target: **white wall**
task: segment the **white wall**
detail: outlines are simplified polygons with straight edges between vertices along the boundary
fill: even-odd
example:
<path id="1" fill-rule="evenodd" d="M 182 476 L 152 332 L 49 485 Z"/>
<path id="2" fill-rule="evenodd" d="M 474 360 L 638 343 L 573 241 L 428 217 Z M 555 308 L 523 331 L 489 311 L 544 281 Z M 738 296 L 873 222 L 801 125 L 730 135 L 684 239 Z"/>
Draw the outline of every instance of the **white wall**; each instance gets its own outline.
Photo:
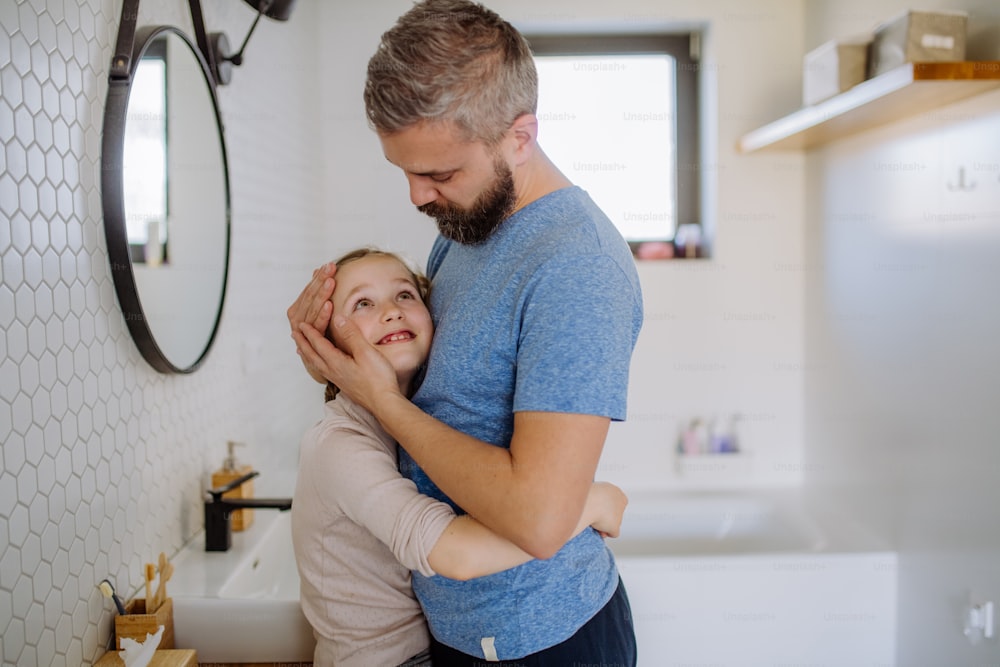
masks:
<path id="1" fill-rule="evenodd" d="M 735 141 L 744 132 L 796 106 L 800 95 L 799 73 L 803 47 L 803 2 L 782 0 L 700 2 L 685 0 L 666 4 L 652 0 L 605 2 L 496 0 L 487 4 L 524 31 L 583 29 L 643 31 L 707 25 L 703 65 L 706 122 L 705 155 L 700 167 L 709 193 L 703 209 L 717 233 L 715 257 L 710 261 L 641 263 L 639 269 L 645 295 L 646 320 L 634 358 L 630 390 L 629 421 L 613 427 L 598 474 L 629 489 L 798 484 L 802 477 L 803 286 L 799 269 L 803 261 L 803 157 L 798 155 L 745 158 L 735 154 Z M 325 211 L 338 230 L 332 254 L 369 242 L 405 251 L 422 266 L 434 235 L 433 224 L 410 205 L 403 175 L 384 160 L 375 135 L 366 127 L 361 100 L 366 63 L 381 35 L 410 4 L 407 0 L 376 3 L 331 3 L 323 7 L 324 112 L 327 195 Z M 675 474 L 674 455 L 678 424 L 694 417 L 737 413 L 744 414 L 743 442 L 753 454 L 732 470 L 718 472 L 716 463 L 706 461 L 694 477 Z M 561 165 L 572 180 L 571 165 Z M 544 148 L 544 122 L 540 128 Z"/>
<path id="2" fill-rule="evenodd" d="M 824 39 L 862 29 L 903 7 L 901 2 L 828 2 L 823 0 L 551 2 L 500 0 L 490 4 L 523 28 L 569 25 L 637 30 L 706 24 L 706 211 L 717 232 L 714 260 L 640 265 L 648 319 L 634 359 L 629 422 L 614 427 L 600 474 L 630 488 L 809 484 L 829 491 L 895 541 L 901 550 L 900 664 L 984 664 L 997 661 L 996 646 L 968 649 L 958 633 L 958 611 L 967 588 L 998 598 L 995 469 L 998 312 L 989 286 L 997 283 L 996 198 L 972 203 L 976 225 L 920 224 L 921 211 L 948 210 L 941 188 L 962 163 L 985 184 L 997 160 L 997 93 L 811 153 L 736 155 L 733 147 L 740 134 L 799 106 L 801 54 Z M 245 458 L 266 472 L 293 464 L 299 436 L 318 406 L 317 388 L 300 373 L 282 315 L 311 267 L 347 248 L 368 242 L 403 250 L 422 263 L 431 242 L 433 227 L 409 205 L 402 175 L 385 162 L 362 116 L 363 68 L 381 33 L 410 2 L 299 2 L 290 23 L 262 22 L 231 85 L 220 91 L 233 187 L 232 265 L 221 332 L 205 365 L 191 376 L 162 376 L 147 367 L 127 334 L 108 271 L 100 202 L 100 125 L 120 2 L 51 2 L 0 3 L 0 139 L 4 145 L 0 177 L 0 320 L 4 358 L 0 366 L 0 631 L 4 664 L 77 664 L 94 661 L 110 633 L 111 611 L 94 584 L 109 575 L 126 595 L 138 590 L 140 566 L 162 550 L 172 554 L 200 528 L 200 488 L 230 438 L 248 442 Z M 742 468 L 718 474 L 708 465 L 694 478 L 676 476 L 671 455 L 678 421 L 698 413 L 747 414 L 744 443 L 753 453 Z M 253 18 L 242 2 L 206 0 L 207 24 L 240 41 Z M 1000 22 L 990 1 L 952 2 L 983 17 L 978 57 L 995 58 Z M 186 2 L 144 3 L 140 23 L 167 22 L 191 32 Z M 910 161 L 935 166 L 924 182 L 875 165 Z"/>
<path id="3" fill-rule="evenodd" d="M 1000 311 L 995 287 L 1000 281 L 1000 92 L 996 91 L 844 140 L 809 154 L 807 252 L 802 274 L 807 285 L 806 336 L 806 483 L 891 540 L 899 552 L 898 661 L 908 666 L 997 664 L 1000 654 L 997 642 L 972 647 L 962 635 L 961 613 L 970 596 L 1000 601 L 1000 487 L 997 483 L 1000 386 Z M 908 7 L 903 1 L 830 2 L 809 3 L 807 49 L 830 39 L 862 31 Z M 993 1 L 930 2 L 922 8 L 966 10 L 970 13 L 969 59 L 1000 59 L 1000 7 Z M 954 191 L 962 167 L 974 190 Z"/>
<path id="4" fill-rule="evenodd" d="M 301 1 L 287 25 L 262 21 L 230 86 L 220 92 L 230 162 L 232 197 L 232 250 L 228 291 L 218 338 L 204 365 L 191 376 L 164 376 L 149 368 L 132 342 L 113 290 L 102 225 L 100 141 L 108 71 L 121 8 L 120 0 L 0 2 L 0 218 L 0 349 L 0 438 L 3 462 L 0 486 L 0 662 L 5 665 L 86 665 L 100 657 L 111 634 L 112 608 L 95 586 L 108 576 L 124 598 L 140 590 L 142 566 L 163 551 L 172 555 L 202 527 L 201 492 L 210 471 L 221 464 L 228 438 L 246 441 L 245 460 L 264 471 L 257 488 L 267 487 L 270 471 L 294 465 L 302 428 L 318 415 L 323 394 L 302 372 L 289 338 L 283 313 L 323 254 L 329 227 L 321 214 L 318 146 L 316 4 Z M 242 2 L 207 0 L 204 4 L 210 30 L 225 30 L 238 45 L 254 16 Z M 141 6 L 139 24 L 168 23 L 192 33 L 187 1 L 147 2 Z"/>

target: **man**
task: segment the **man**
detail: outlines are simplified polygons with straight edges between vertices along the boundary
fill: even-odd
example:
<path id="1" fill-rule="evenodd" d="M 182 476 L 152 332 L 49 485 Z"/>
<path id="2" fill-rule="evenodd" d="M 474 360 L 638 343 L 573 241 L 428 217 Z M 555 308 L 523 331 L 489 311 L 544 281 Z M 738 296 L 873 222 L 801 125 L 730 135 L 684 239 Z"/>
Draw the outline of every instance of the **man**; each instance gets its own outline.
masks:
<path id="1" fill-rule="evenodd" d="M 322 267 L 287 313 L 300 354 L 313 377 L 333 382 L 372 413 L 401 446 L 400 467 L 423 492 L 451 502 L 540 560 L 468 583 L 414 574 L 413 584 L 433 634 L 432 655 L 435 665 L 481 664 L 483 660 L 516 660 L 518 665 L 635 664 L 635 643 L 627 598 L 610 553 L 600 536 L 589 530 L 569 541 L 596 470 L 611 420 L 624 419 L 629 360 L 643 319 L 639 283 L 629 248 L 604 214 L 550 162 L 536 142 L 537 76 L 524 37 L 492 11 L 463 0 L 427 0 L 412 7 L 385 36 L 369 64 L 365 93 L 366 110 L 388 160 L 405 172 L 413 204 L 436 220 L 439 232 L 426 268 L 433 283 L 431 306 L 437 332 L 423 383 L 411 401 L 401 394 L 386 360 L 339 314 L 333 319 L 345 342 L 339 351 L 322 335 L 330 319 L 335 267 Z"/>

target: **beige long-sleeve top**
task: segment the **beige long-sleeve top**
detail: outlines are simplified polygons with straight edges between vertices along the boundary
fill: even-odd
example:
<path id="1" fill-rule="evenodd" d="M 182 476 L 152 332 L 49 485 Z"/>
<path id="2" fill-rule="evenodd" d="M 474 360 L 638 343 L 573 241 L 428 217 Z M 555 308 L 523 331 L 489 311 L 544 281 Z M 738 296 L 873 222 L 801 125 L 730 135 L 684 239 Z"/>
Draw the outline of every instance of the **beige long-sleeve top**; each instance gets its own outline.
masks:
<path id="1" fill-rule="evenodd" d="M 446 504 L 419 493 L 413 483 L 398 473 L 396 445 L 370 413 L 342 394 L 325 405 L 324 416 L 303 438 L 292 510 L 292 536 L 301 583 L 301 607 L 317 638 L 315 664 L 320 667 L 336 663 L 337 667 L 397 665 L 428 647 L 429 637 L 425 619 L 411 589 L 410 569 L 432 577 L 434 573 L 427 560 L 430 551 L 455 514 Z"/>

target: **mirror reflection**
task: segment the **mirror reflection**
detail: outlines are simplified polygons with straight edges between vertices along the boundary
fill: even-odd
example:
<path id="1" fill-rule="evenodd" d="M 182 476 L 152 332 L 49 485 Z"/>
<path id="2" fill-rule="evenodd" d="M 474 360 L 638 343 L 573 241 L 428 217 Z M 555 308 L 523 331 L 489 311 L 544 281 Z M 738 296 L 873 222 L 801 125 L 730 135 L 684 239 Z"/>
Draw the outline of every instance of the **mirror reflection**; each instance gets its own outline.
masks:
<path id="1" fill-rule="evenodd" d="M 123 186 L 126 215 L 126 229 L 132 262 L 159 266 L 165 258 L 164 251 L 167 247 L 167 137 L 167 59 L 166 36 L 161 36 L 154 39 L 136 66 L 136 72 L 130 91 L 123 157 Z"/>
<path id="2" fill-rule="evenodd" d="M 173 28 L 163 27 L 139 33 L 134 68 L 125 102 L 117 102 L 111 89 L 107 114 L 120 114 L 120 124 L 107 117 L 104 131 L 120 127 L 121 159 L 105 159 L 105 164 L 121 165 L 120 174 L 105 174 L 105 220 L 116 287 L 131 332 L 145 358 L 161 372 L 190 372 L 201 362 L 214 337 L 223 301 L 227 274 L 229 235 L 229 199 L 226 157 L 214 91 L 204 65 L 189 40 Z M 105 147 L 116 145 L 105 136 Z"/>

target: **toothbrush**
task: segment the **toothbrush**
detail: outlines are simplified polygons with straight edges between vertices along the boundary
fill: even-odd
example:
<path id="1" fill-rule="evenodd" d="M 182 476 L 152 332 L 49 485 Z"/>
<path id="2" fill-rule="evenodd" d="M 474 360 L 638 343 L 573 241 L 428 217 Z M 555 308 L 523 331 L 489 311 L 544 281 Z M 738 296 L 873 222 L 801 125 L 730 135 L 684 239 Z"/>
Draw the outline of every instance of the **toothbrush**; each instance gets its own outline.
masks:
<path id="1" fill-rule="evenodd" d="M 145 566 L 145 580 L 146 602 L 147 609 L 152 603 L 152 583 L 155 577 L 156 570 L 154 565 L 148 562 Z"/>
<path id="2" fill-rule="evenodd" d="M 104 579 L 99 583 L 98 588 L 105 597 L 112 600 L 115 604 L 120 615 L 126 615 L 126 610 L 121 600 L 116 593 L 114 587 L 108 579 Z"/>
<path id="3" fill-rule="evenodd" d="M 165 602 L 167 594 L 166 591 L 166 583 L 172 576 L 174 569 L 173 564 L 168 561 L 164 552 L 161 552 L 159 556 L 159 583 L 153 595 L 153 602 L 152 607 L 147 606 L 147 613 L 154 613 Z"/>

